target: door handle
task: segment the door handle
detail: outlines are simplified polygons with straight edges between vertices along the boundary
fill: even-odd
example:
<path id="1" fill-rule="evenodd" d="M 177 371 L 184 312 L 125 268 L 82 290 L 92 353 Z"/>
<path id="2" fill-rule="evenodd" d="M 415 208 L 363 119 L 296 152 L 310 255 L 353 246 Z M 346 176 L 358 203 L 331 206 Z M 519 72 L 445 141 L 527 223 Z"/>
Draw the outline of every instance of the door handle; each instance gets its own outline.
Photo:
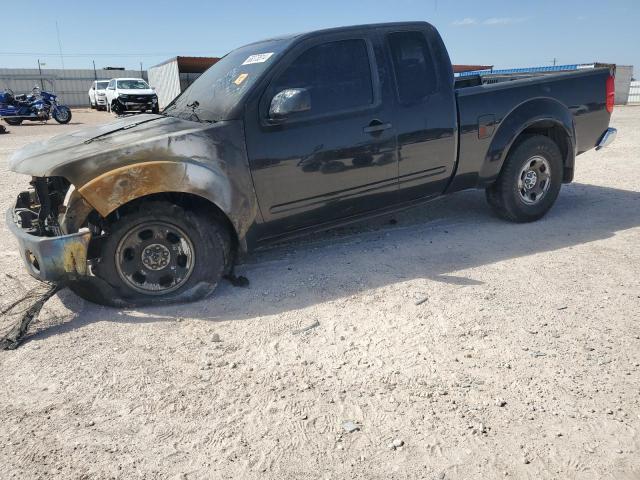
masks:
<path id="1" fill-rule="evenodd" d="M 372 120 L 368 126 L 363 128 L 363 132 L 371 134 L 378 133 L 388 129 L 392 128 L 392 123 L 384 123 L 379 120 Z"/>

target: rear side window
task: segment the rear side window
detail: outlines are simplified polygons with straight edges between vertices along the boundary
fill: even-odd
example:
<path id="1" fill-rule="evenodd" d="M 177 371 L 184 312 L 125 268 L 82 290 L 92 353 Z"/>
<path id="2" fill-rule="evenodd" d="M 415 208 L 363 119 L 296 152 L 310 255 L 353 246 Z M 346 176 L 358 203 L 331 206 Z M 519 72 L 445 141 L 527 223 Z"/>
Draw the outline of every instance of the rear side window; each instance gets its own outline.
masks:
<path id="1" fill-rule="evenodd" d="M 366 41 L 359 39 L 354 39 L 327 43 L 311 47 L 294 60 L 274 81 L 272 90 L 274 94 L 289 88 L 304 88 L 309 91 L 311 99 L 311 111 L 305 115 L 317 115 L 364 107 L 372 104 L 374 99 L 370 63 Z"/>
<path id="2" fill-rule="evenodd" d="M 395 74 L 400 103 L 407 104 L 414 103 L 423 99 L 437 89 L 437 78 L 434 64 L 429 47 L 425 38 L 421 32 L 399 32 L 389 34 L 387 38 L 390 48 Z"/>

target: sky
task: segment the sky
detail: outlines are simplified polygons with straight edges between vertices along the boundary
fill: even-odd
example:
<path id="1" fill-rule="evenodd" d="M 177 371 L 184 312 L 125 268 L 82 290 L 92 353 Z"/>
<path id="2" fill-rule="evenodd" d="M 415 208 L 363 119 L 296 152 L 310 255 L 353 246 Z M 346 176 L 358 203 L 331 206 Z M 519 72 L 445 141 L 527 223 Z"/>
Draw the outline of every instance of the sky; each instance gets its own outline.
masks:
<path id="1" fill-rule="evenodd" d="M 491 64 L 498 68 L 536 66 L 558 64 L 602 62 L 636 66 L 636 79 L 640 72 L 640 0 L 322 0 L 317 1 L 261 0 L 194 1 L 142 0 L 112 2 L 69 0 L 23 0 L 3 22 L 0 43 L 0 67 L 37 68 L 38 59 L 48 68 L 86 68 L 112 66 L 140 69 L 140 61 L 145 69 L 177 55 L 220 56 L 244 44 L 274 36 L 330 27 L 378 22 L 427 20 L 440 31 L 454 64 Z"/>

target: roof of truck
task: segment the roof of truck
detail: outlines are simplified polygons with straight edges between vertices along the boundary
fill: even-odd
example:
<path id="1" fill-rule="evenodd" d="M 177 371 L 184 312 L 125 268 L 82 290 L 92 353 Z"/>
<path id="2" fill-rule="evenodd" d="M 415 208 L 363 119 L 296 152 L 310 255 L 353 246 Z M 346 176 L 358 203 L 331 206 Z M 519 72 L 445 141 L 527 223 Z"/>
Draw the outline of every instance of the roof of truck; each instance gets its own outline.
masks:
<path id="1" fill-rule="evenodd" d="M 286 40 L 292 40 L 301 37 L 308 37 L 321 34 L 334 33 L 339 33 L 344 31 L 395 27 L 401 28 L 410 27 L 432 27 L 432 25 L 425 21 L 412 21 L 408 22 L 394 22 L 354 25 L 328 28 L 290 34 L 275 37 L 267 38 L 248 44 L 247 45 L 269 41 Z"/>

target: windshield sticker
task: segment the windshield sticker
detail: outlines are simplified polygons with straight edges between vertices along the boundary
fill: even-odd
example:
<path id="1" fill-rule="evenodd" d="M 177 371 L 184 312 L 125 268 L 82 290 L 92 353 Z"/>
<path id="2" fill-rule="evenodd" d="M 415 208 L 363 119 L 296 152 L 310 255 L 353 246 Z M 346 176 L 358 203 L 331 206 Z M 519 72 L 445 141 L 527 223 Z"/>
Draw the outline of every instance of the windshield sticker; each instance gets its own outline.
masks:
<path id="1" fill-rule="evenodd" d="M 248 74 L 246 73 L 242 73 L 234 80 L 234 84 L 238 86 L 239 86 L 245 81 L 248 76 Z"/>
<path id="2" fill-rule="evenodd" d="M 274 53 L 275 52 L 271 52 L 267 53 L 255 54 L 248 57 L 242 64 L 243 65 L 247 65 L 266 62 Z"/>

